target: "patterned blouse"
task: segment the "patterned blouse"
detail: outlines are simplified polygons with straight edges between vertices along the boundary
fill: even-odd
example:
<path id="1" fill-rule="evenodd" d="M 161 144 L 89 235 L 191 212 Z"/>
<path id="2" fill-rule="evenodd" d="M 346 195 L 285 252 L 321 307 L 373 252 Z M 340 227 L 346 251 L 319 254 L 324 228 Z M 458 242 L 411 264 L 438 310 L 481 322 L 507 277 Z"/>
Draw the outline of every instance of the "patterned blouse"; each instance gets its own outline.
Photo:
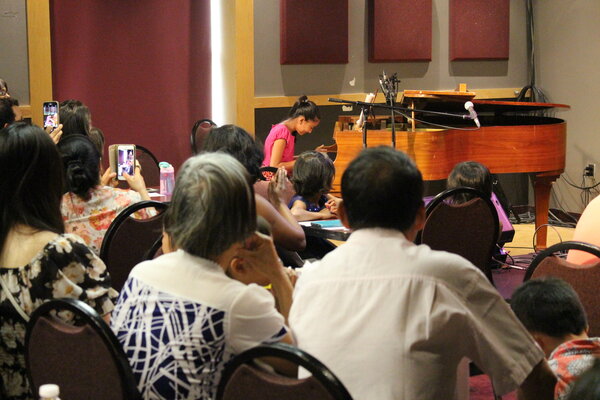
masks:
<path id="1" fill-rule="evenodd" d="M 548 364 L 557 377 L 557 383 L 555 389 L 555 400 L 562 400 L 567 399 L 573 384 L 580 376 L 592 366 L 596 358 L 600 357 L 600 338 L 595 337 L 593 338 L 574 340 L 565 342 L 558 346 L 550 355 L 548 359 Z"/>
<path id="2" fill-rule="evenodd" d="M 127 190 L 103 186 L 98 186 L 90 190 L 91 197 L 87 201 L 72 193 L 66 193 L 63 197 L 61 206 L 61 210 L 65 224 L 65 228 L 66 232 L 76 234 L 81 237 L 96 254 L 100 254 L 101 245 L 105 234 L 108 228 L 119 212 L 132 204 L 142 201 L 140 195 L 136 192 L 132 190 Z M 148 217 L 142 209 L 136 216 L 143 218 Z"/>
<path id="3" fill-rule="evenodd" d="M 54 298 L 69 297 L 79 299 L 89 304 L 101 315 L 109 313 L 114 309 L 113 301 L 119 295 L 110 285 L 110 278 L 102 261 L 75 235 L 63 234 L 48 242 L 41 252 L 26 265 L 19 268 L 0 268 L 0 275 L 18 303 L 28 315 L 45 301 Z M 0 354 L 0 374 L 8 399 L 32 399 L 27 379 L 24 355 L 24 344 L 26 323 L 14 308 L 4 292 L 0 292 Z"/>

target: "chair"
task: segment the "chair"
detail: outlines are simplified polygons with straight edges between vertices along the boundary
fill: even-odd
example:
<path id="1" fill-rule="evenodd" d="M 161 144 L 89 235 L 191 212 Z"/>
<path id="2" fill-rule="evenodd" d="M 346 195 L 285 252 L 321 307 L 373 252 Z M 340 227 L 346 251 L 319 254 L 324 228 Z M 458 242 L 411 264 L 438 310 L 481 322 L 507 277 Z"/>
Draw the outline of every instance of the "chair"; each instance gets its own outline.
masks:
<path id="1" fill-rule="evenodd" d="M 157 159 L 151 151 L 144 147 L 136 144 L 136 158 L 139 162 L 141 167 L 141 172 L 144 178 L 147 187 L 158 187 L 160 184 L 160 170 L 159 163 Z"/>
<path id="2" fill-rule="evenodd" d="M 121 290 L 132 268 L 140 262 L 145 260 L 150 249 L 162 235 L 162 218 L 167 207 L 165 203 L 153 201 L 142 201 L 131 205 L 120 212 L 110 225 L 104 237 L 100 252 L 100 258 L 104 261 L 111 276 L 113 289 Z M 138 211 L 152 208 L 156 210 L 157 214 L 151 217 L 143 219 L 135 218 L 131 216 Z"/>
<path id="3" fill-rule="evenodd" d="M 61 398 L 73 400 L 136 399 L 140 398 L 131 368 L 118 340 L 105 322 L 94 309 L 80 300 L 63 298 L 51 300 L 38 307 L 32 314 L 27 326 L 25 341 L 25 358 L 31 386 L 33 393 L 37 393 L 39 386 L 48 383 L 59 384 Z M 71 323 L 67 323 L 58 317 L 64 315 L 61 311 L 69 311 L 73 318 Z"/>
<path id="4" fill-rule="evenodd" d="M 493 284 L 490 264 L 500 231 L 497 212 L 491 200 L 482 193 L 472 188 L 463 187 L 447 190 L 437 195 L 429 204 L 426 211 L 426 219 L 424 227 L 420 235 L 420 242 L 428 245 L 435 250 L 443 250 L 463 256 L 481 270 Z M 453 204 L 451 200 L 455 195 L 468 194 L 473 198 L 462 204 Z"/>
<path id="5" fill-rule="evenodd" d="M 196 121 L 192 129 L 190 138 L 192 154 L 195 155 L 202 151 L 203 145 L 205 138 L 213 127 L 217 126 L 212 120 L 208 119 L 202 119 L 197 121 Z"/>
<path id="6" fill-rule="evenodd" d="M 264 400 L 277 399 L 298 400 L 302 399 L 321 400 L 351 400 L 350 394 L 341 382 L 328 368 L 315 358 L 302 350 L 286 344 L 279 343 L 268 345 L 262 345 L 248 350 L 235 357 L 229 362 L 224 371 L 218 389 L 217 400 Z M 312 376 L 301 379 L 283 376 L 273 372 L 269 372 L 257 366 L 253 361 L 262 357 L 272 357 L 286 360 L 307 370 Z"/>
<path id="7" fill-rule="evenodd" d="M 163 254 L 162 249 L 162 234 L 152 245 L 149 249 L 145 254 L 143 259 L 146 260 L 151 260 L 156 258 Z"/>
<path id="8" fill-rule="evenodd" d="M 571 249 L 589 252 L 597 257 L 600 257 L 600 247 L 588 243 L 573 241 L 567 241 L 554 245 L 539 253 L 532 262 L 525 274 L 524 281 L 534 278 L 538 278 L 544 276 L 550 276 L 562 279 L 572 286 L 580 298 L 582 304 L 587 314 L 589 327 L 589 334 L 591 338 L 600 335 L 600 298 L 597 291 L 600 284 L 600 262 L 593 264 L 580 266 L 567 261 L 555 255 L 555 253 L 564 252 Z"/>

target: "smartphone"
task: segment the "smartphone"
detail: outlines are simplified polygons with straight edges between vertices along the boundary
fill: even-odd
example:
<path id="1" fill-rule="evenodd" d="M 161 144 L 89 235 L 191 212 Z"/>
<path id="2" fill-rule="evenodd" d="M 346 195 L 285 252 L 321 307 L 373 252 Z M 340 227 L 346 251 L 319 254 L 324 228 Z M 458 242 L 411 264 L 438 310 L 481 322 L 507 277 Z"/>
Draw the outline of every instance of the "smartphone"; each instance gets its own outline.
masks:
<path id="1" fill-rule="evenodd" d="M 126 180 L 123 176 L 124 172 L 133 176 L 135 172 L 136 158 L 135 144 L 115 144 L 110 146 L 109 147 L 109 162 L 111 170 L 117 174 L 117 180 Z"/>
<path id="2" fill-rule="evenodd" d="M 59 124 L 59 103 L 55 101 L 49 101 L 43 103 L 43 127 L 45 128 L 49 127 L 56 128 Z"/>

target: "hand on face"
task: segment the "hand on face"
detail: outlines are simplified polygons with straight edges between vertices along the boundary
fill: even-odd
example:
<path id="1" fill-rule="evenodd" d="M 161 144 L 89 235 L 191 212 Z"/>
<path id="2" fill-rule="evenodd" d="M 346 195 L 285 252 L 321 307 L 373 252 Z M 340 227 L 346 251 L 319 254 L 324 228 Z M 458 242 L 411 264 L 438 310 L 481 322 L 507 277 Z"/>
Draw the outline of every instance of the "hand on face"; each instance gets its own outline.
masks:
<path id="1" fill-rule="evenodd" d="M 273 177 L 269 182 L 268 189 L 268 198 L 271 203 L 275 205 L 283 201 L 283 194 L 286 188 L 287 178 L 287 172 L 284 167 L 280 167 Z"/>
<path id="2" fill-rule="evenodd" d="M 242 267 L 246 269 L 247 277 L 254 278 L 252 282 L 264 284 L 265 280 L 269 282 L 283 273 L 283 268 L 277 254 L 271 237 L 256 232 L 245 241 L 243 246 L 238 249 L 236 256 L 231 263 L 242 263 Z M 241 264 L 231 265 L 235 268 Z M 237 280 L 245 281 L 234 276 Z M 238 270 L 233 272 L 242 272 Z"/>

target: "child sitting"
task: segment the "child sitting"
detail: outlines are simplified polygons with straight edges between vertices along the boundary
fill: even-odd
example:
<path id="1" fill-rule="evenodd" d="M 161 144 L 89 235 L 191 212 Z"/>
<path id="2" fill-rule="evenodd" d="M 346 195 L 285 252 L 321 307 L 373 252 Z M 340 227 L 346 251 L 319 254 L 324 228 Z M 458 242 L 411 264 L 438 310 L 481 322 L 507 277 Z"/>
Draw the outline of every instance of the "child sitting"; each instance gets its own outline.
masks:
<path id="1" fill-rule="evenodd" d="M 569 284 L 558 278 L 546 278 L 527 281 L 516 290 L 511 299 L 511 307 L 515 313 L 545 353 L 550 367 L 558 378 L 555 390 L 555 399 L 567 399 L 573 383 L 579 376 L 593 365 L 595 359 L 600 356 L 600 338 L 588 338 L 588 325 L 585 312 L 577 294 Z"/>
<path id="2" fill-rule="evenodd" d="M 487 198 L 491 198 L 493 188 L 492 177 L 487 167 L 480 163 L 475 161 L 467 161 L 456 164 L 447 179 L 447 189 L 451 189 L 459 187 L 469 187 L 478 190 L 487 196 Z M 458 204 L 464 203 L 470 200 L 473 197 L 468 193 L 460 193 L 452 197 L 453 201 Z"/>
<path id="3" fill-rule="evenodd" d="M 293 170 L 293 176 L 292 180 L 296 194 L 290 201 L 289 206 L 294 217 L 299 221 L 327 219 L 334 217 L 336 208 L 335 205 L 339 199 L 333 196 L 328 194 L 331 187 L 335 171 L 332 161 L 328 157 L 321 153 L 316 151 L 308 151 L 301 154 L 296 160 Z"/>

